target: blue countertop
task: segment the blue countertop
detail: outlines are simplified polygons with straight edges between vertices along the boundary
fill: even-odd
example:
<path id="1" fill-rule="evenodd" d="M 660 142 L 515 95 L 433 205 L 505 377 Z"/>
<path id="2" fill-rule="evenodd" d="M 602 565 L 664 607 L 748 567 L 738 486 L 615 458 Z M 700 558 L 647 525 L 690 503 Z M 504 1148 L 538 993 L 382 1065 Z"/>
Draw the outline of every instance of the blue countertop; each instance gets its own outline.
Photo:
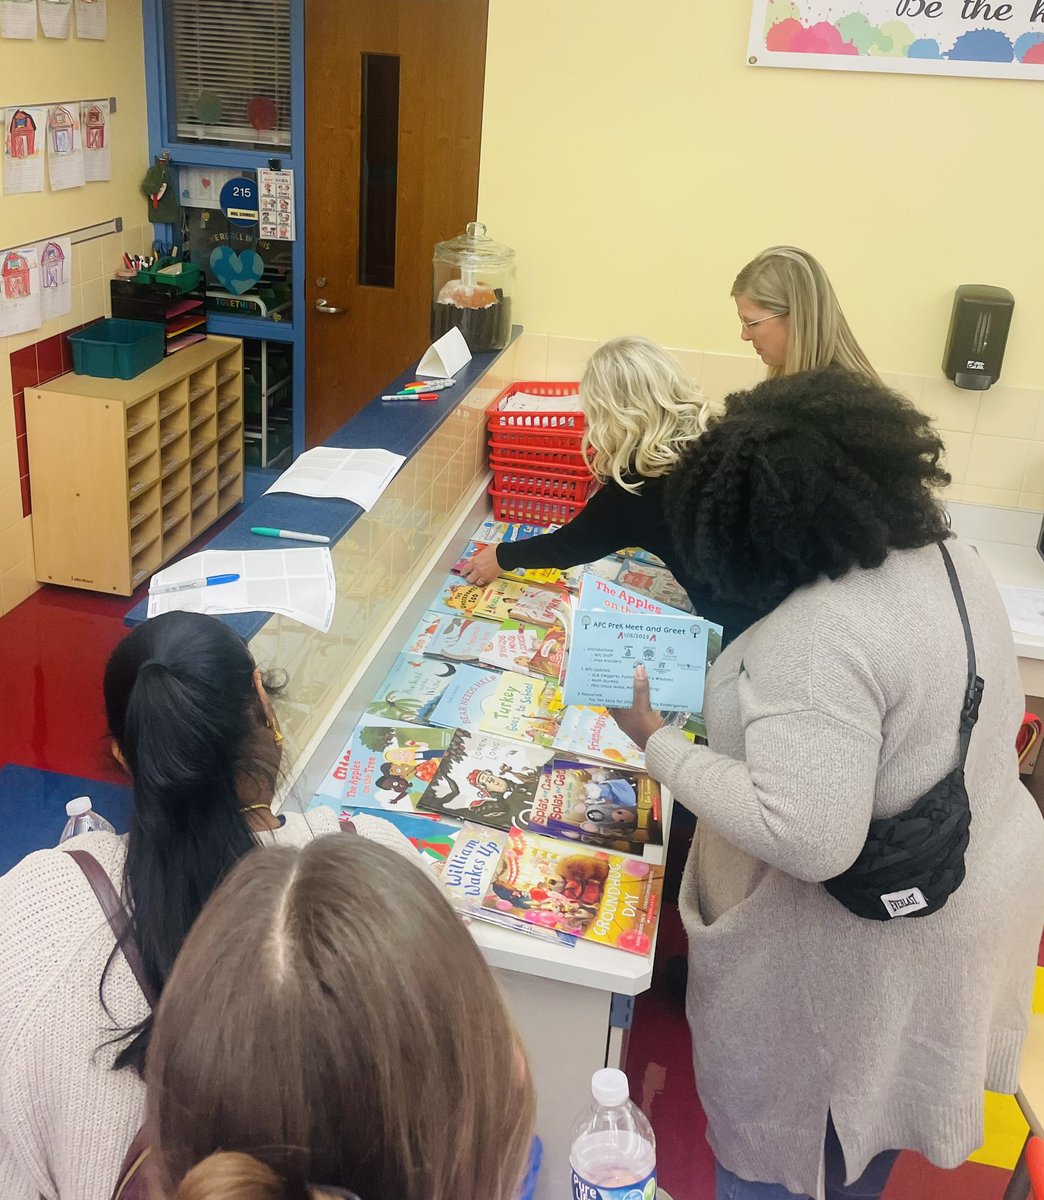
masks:
<path id="1" fill-rule="evenodd" d="M 477 354 L 456 376 L 456 386 L 441 391 L 436 402 L 401 403 L 380 401 L 379 394 L 322 444 L 338 448 L 382 448 L 410 459 L 428 440 L 504 351 Z M 262 495 L 201 549 L 224 550 L 273 549 L 273 540 L 250 533 L 252 525 L 312 532 L 330 537 L 333 546 L 365 511 L 353 502 L 340 499 L 324 499 L 281 493 Z M 225 615 L 221 617 L 247 641 L 256 635 L 271 616 L 267 611 Z M 393 393 L 415 379 L 416 360 L 379 393 Z M 147 620 L 147 598 L 128 611 L 124 623 L 134 626 Z M 512 342 L 522 332 L 520 325 L 512 328 Z"/>

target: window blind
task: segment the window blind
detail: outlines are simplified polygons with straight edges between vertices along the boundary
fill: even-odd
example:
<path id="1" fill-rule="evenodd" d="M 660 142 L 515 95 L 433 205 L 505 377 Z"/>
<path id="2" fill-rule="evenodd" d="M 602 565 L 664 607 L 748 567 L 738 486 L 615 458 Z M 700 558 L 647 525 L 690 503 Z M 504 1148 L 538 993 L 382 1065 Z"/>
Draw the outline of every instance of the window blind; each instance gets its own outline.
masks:
<path id="1" fill-rule="evenodd" d="M 290 148 L 291 47 L 290 42 L 290 0 L 168 0 L 168 60 L 174 85 L 177 139 Z M 256 129 L 250 116 L 261 110 L 263 123 L 274 123 L 273 129 Z M 220 111 L 216 111 L 213 98 L 218 97 Z"/>

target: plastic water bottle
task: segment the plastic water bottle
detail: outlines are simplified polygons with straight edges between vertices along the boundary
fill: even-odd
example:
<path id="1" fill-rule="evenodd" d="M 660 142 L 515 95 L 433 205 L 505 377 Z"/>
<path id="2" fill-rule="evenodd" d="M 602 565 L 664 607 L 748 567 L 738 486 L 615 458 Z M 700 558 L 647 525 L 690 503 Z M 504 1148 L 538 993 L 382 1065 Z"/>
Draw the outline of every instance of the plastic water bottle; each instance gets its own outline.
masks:
<path id="1" fill-rule="evenodd" d="M 621 1070 L 606 1068 L 594 1072 L 591 1086 L 593 1101 L 579 1117 L 573 1131 L 570 1158 L 573 1200 L 655 1200 L 657 1192 L 655 1161 L 655 1138 L 649 1122 L 640 1109 L 630 1101 L 627 1076 Z"/>
<path id="2" fill-rule="evenodd" d="M 59 841 L 59 845 L 74 837 L 84 833 L 98 831 L 115 833 L 114 827 L 106 820 L 93 810 L 91 799 L 85 795 L 69 801 L 66 806 L 67 821 Z"/>

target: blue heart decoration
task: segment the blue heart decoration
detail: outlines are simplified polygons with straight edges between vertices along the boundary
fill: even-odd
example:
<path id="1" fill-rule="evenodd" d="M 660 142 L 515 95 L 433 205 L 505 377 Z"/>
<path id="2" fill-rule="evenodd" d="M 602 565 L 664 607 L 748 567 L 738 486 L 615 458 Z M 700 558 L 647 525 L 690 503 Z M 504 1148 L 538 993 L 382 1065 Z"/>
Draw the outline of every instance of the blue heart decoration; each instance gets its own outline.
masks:
<path id="1" fill-rule="evenodd" d="M 252 250 L 237 252 L 227 245 L 221 245 L 212 250 L 209 261 L 211 270 L 219 283 L 226 291 L 238 296 L 244 294 L 260 281 L 264 270 L 264 263 L 259 254 Z"/>

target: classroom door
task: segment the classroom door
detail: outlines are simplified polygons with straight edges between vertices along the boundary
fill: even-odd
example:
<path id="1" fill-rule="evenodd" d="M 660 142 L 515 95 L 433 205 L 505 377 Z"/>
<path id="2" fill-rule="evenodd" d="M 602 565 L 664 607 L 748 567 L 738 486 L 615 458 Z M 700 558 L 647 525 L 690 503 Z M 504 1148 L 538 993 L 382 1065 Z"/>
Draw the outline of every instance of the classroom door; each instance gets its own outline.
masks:
<path id="1" fill-rule="evenodd" d="M 306 445 L 323 441 L 428 345 L 433 244 L 459 234 L 476 215 L 488 0 L 306 0 L 306 385 Z"/>

